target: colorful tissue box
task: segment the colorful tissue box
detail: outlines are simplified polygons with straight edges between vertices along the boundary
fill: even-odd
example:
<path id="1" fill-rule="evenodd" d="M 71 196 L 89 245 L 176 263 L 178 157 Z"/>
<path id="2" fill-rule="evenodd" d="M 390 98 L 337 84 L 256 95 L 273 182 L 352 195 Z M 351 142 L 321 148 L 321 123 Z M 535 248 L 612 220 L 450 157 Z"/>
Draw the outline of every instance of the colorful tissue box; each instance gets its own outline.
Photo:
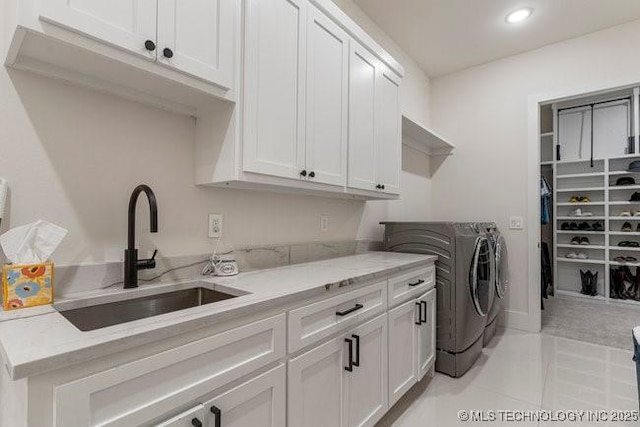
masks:
<path id="1" fill-rule="evenodd" d="M 4 310 L 11 310 L 49 304 L 53 303 L 53 285 L 54 267 L 52 263 L 43 263 L 39 264 L 19 265 L 7 265 L 3 266 L 2 274 L 3 292 L 3 304 Z"/>

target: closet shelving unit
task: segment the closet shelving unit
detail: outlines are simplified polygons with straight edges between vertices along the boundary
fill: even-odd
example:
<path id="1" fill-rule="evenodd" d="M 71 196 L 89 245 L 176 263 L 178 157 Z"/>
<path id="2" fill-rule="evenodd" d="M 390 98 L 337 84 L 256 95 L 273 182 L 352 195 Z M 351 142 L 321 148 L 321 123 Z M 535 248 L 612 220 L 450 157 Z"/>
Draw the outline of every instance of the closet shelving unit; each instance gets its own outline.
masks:
<path id="1" fill-rule="evenodd" d="M 553 266 L 555 291 L 558 295 L 640 307 L 640 302 L 632 300 L 622 300 L 610 298 L 610 269 L 625 265 L 631 268 L 634 275 L 640 266 L 640 248 L 619 247 L 618 243 L 626 240 L 640 242 L 640 218 L 619 215 L 624 211 L 640 211 L 640 202 L 629 202 L 631 195 L 635 192 L 640 192 L 640 172 L 630 172 L 626 170 L 631 161 L 640 160 L 640 89 L 633 89 L 629 134 L 636 135 L 634 153 L 603 158 L 575 160 L 556 160 L 556 146 L 558 142 L 558 110 L 555 104 L 541 107 L 540 152 L 541 168 L 551 168 L 553 172 L 553 204 L 552 218 L 553 224 Z M 598 295 L 594 297 L 580 294 L 580 270 L 598 272 Z M 589 223 L 599 222 L 603 227 L 603 231 L 561 230 L 561 225 L 566 222 Z M 624 176 L 632 176 L 639 185 L 616 186 L 616 180 Z M 587 237 L 590 245 L 570 245 L 571 239 L 576 236 Z M 635 257 L 639 261 L 622 263 L 613 260 L 618 255 Z M 587 253 L 588 259 L 565 258 L 568 252 Z M 570 203 L 571 196 L 589 196 L 590 202 Z M 577 208 L 593 213 L 591 217 L 570 215 Z M 625 222 L 632 223 L 633 232 L 624 232 L 620 229 Z"/>

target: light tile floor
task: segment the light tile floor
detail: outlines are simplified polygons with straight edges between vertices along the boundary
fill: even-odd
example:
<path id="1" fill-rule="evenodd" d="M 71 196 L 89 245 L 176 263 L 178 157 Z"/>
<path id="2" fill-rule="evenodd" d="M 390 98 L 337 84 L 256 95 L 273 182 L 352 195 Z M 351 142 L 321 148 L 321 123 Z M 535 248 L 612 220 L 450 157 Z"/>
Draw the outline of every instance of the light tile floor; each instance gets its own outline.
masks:
<path id="1" fill-rule="evenodd" d="M 462 425 L 505 426 L 521 425 L 538 426 L 640 426 L 640 422 L 612 423 L 608 422 L 590 423 L 585 421 L 565 422 L 514 422 L 505 420 L 492 422 L 463 422 L 458 420 L 458 411 L 463 410 L 566 410 L 622 410 L 637 411 L 639 406 L 635 369 L 631 351 L 597 345 L 544 334 L 527 333 L 511 330 L 498 330 L 494 338 L 471 370 L 461 378 L 455 379 L 437 373 L 431 381 L 425 380 L 400 400 L 377 426 L 410 427 L 441 427 Z"/>

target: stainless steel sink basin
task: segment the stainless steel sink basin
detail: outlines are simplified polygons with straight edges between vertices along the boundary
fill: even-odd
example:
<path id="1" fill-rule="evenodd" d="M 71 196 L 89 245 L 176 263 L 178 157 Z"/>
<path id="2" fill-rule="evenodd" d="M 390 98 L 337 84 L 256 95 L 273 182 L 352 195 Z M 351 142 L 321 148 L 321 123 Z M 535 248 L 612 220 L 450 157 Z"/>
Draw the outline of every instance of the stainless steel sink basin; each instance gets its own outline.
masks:
<path id="1" fill-rule="evenodd" d="M 238 296 L 201 287 L 180 290 L 96 305 L 66 310 L 58 310 L 62 315 L 81 331 L 89 331 L 141 319 L 225 300 L 237 297 Z"/>

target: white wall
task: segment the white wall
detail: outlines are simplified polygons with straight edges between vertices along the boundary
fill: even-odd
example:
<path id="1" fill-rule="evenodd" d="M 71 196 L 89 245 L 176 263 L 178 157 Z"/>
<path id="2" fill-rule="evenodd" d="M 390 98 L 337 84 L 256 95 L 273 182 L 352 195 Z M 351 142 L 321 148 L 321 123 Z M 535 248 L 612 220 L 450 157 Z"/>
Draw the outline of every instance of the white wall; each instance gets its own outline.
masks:
<path id="1" fill-rule="evenodd" d="M 590 88 L 603 87 L 640 82 L 640 55 L 636 54 L 640 39 L 640 20 L 623 25 L 452 74 L 432 80 L 432 122 L 435 128 L 456 143 L 457 148 L 454 156 L 444 162 L 433 178 L 433 219 L 464 220 L 495 220 L 507 236 L 510 262 L 510 289 L 508 299 L 508 307 L 512 327 L 528 323 L 528 304 L 527 261 L 528 251 L 537 249 L 527 247 L 526 231 L 508 231 L 508 218 L 511 214 L 527 217 L 527 156 L 528 96 L 542 93 L 571 92 L 578 94 Z"/>
<path id="2" fill-rule="evenodd" d="M 11 189 L 9 219 L 2 222 L 2 230 L 42 218 L 69 229 L 70 233 L 54 256 L 57 264 L 73 264 L 120 260 L 126 241 L 126 217 L 129 194 L 136 185 L 143 182 L 150 184 L 158 196 L 160 232 L 156 235 L 148 234 L 148 211 L 142 199 L 139 205 L 138 223 L 140 244 L 143 249 L 158 247 L 163 256 L 203 253 L 212 250 L 212 241 L 206 237 L 208 212 L 218 212 L 224 215 L 224 245 L 228 248 L 265 244 L 361 238 L 380 238 L 381 230 L 377 223 L 392 214 L 396 219 L 405 217 L 404 207 L 412 207 L 410 215 L 426 217 L 429 208 L 428 163 L 426 157 L 412 153 L 404 163 L 407 171 L 402 173 L 403 201 L 369 203 L 257 192 L 196 187 L 193 183 L 195 125 L 192 119 L 159 110 L 115 97 L 68 85 L 31 74 L 2 67 L 0 71 L 0 176 L 9 180 Z M 429 113 L 429 81 L 409 58 L 395 47 L 350 0 L 338 2 L 406 67 L 403 109 L 426 123 Z M 320 214 L 330 215 L 330 232 L 320 233 Z M 6 24 L 0 33 L 2 46 L 8 39 Z"/>

